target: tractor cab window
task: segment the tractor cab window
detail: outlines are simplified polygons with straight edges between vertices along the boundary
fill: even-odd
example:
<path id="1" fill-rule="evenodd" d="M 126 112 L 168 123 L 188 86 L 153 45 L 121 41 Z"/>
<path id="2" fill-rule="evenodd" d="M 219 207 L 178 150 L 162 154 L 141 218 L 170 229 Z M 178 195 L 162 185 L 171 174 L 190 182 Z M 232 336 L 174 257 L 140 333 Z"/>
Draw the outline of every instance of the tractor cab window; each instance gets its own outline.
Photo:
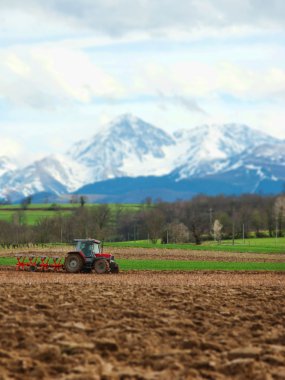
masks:
<path id="1" fill-rule="evenodd" d="M 86 257 L 88 257 L 92 256 L 92 251 L 93 245 L 91 244 L 86 243 L 84 249 L 81 250 L 84 252 L 84 253 Z"/>
<path id="2" fill-rule="evenodd" d="M 82 249 L 82 245 L 83 243 L 79 241 L 76 243 L 76 249 L 75 247 L 76 251 L 81 251 Z"/>
<path id="3" fill-rule="evenodd" d="M 94 245 L 93 243 L 93 251 L 95 254 L 100 253 L 101 249 L 100 251 L 100 245 L 95 243 Z"/>
<path id="4" fill-rule="evenodd" d="M 78 251 L 82 251 L 86 257 L 89 257 L 93 255 L 94 254 L 101 253 L 101 245 L 93 242 L 78 241 L 76 245 L 76 250 Z"/>
<path id="5" fill-rule="evenodd" d="M 92 244 L 91 244 L 87 242 L 79 242 L 81 241 L 77 242 L 76 249 L 78 251 L 82 251 L 86 257 L 88 257 L 92 256 Z"/>

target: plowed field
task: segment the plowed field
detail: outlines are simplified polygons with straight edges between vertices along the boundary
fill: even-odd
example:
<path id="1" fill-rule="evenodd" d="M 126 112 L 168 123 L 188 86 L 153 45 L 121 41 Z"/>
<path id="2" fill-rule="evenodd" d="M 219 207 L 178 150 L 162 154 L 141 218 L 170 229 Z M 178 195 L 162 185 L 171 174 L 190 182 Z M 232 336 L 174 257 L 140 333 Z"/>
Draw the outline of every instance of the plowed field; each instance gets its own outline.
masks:
<path id="1" fill-rule="evenodd" d="M 236 261 L 241 262 L 247 261 L 256 262 L 285 262 L 285 247 L 284 249 L 284 253 L 274 254 L 250 253 L 238 253 L 234 252 L 189 250 L 160 248 L 132 248 L 110 247 L 106 247 L 105 251 L 114 255 L 118 259 L 153 259 L 172 260 L 215 261 L 223 261 L 232 262 Z M 43 255 L 48 255 L 65 256 L 67 252 L 73 248 L 71 247 L 64 247 L 60 248 L 48 248 L 36 249 L 28 248 L 5 250 L 0 251 L 0 257 L 14 255 L 19 253 L 28 255 L 33 254 L 38 256 Z"/>
<path id="2" fill-rule="evenodd" d="M 241 262 L 285 262 L 285 247 L 284 249 L 284 253 L 280 254 L 271 254 L 249 253 L 224 252 L 220 251 L 201 251 L 176 249 L 158 248 L 145 249 L 143 248 L 130 248 L 108 247 L 105 249 L 119 259 L 152 259 L 173 260 L 196 261 L 194 260 L 203 261 L 212 261 Z"/>
<path id="3" fill-rule="evenodd" d="M 274 272 L 242 273 L 206 272 L 127 272 L 117 275 L 107 275 L 15 272 L 2 270 L 0 274 L 0 379 L 72 379 L 76 380 L 101 379 L 241 379 L 285 379 L 285 274 Z"/>

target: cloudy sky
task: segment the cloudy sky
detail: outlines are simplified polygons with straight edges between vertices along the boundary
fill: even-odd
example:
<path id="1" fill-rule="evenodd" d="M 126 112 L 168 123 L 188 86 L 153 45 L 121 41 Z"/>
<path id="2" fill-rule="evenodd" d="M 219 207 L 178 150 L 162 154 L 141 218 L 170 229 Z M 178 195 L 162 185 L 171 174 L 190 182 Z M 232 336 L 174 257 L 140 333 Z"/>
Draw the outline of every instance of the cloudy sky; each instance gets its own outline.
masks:
<path id="1" fill-rule="evenodd" d="M 1 155 L 7 154 L 24 164 L 47 154 L 66 151 L 73 142 L 93 135 L 101 126 L 122 113 L 131 113 L 170 132 L 180 128 L 191 128 L 206 123 L 239 122 L 281 138 L 285 139 L 285 0 L 184 0 L 51 0 L 0 0 L 0 127 Z"/>

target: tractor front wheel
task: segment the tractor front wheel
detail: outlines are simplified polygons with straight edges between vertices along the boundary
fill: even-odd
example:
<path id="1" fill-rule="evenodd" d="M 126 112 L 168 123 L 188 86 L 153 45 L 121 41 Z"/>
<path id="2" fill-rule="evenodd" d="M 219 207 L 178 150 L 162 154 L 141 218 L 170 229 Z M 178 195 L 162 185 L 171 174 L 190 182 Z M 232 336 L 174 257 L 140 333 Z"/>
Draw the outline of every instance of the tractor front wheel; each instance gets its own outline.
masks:
<path id="1" fill-rule="evenodd" d="M 96 260 L 94 265 L 94 269 L 97 274 L 109 273 L 110 271 L 110 267 L 108 261 L 104 259 L 98 259 L 100 260 Z"/>
<path id="2" fill-rule="evenodd" d="M 111 262 L 110 269 L 111 273 L 113 273 L 118 274 L 119 272 L 119 265 L 117 263 L 113 262 Z"/>
<path id="3" fill-rule="evenodd" d="M 84 264 L 82 259 L 79 254 L 69 254 L 65 260 L 64 266 L 67 272 L 70 273 L 77 273 L 81 271 L 83 267 Z"/>

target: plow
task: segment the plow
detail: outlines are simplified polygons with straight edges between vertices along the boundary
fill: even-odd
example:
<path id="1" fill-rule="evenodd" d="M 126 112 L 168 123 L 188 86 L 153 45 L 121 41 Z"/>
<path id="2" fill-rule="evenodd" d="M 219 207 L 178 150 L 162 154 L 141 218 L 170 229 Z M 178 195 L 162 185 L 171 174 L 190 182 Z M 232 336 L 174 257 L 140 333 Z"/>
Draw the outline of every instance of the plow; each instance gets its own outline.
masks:
<path id="1" fill-rule="evenodd" d="M 65 258 L 63 257 L 53 256 L 47 257 L 49 256 L 38 256 L 32 255 L 18 254 L 15 256 L 17 260 L 16 269 L 16 270 L 43 271 L 51 270 L 51 269 L 55 271 L 59 271 L 64 269 L 64 264 Z"/>
<path id="2" fill-rule="evenodd" d="M 16 270 L 19 271 L 27 270 L 33 272 L 38 271 L 42 272 L 51 271 L 57 272 L 62 271 L 69 273 L 95 273 L 99 274 L 110 273 L 119 273 L 119 267 L 115 260 L 113 255 L 107 253 L 103 253 L 102 245 L 100 241 L 95 239 L 74 239 L 74 249 L 67 253 L 66 257 L 56 256 L 40 256 L 24 254 L 18 254 L 15 256 L 17 261 L 16 266 Z"/>

